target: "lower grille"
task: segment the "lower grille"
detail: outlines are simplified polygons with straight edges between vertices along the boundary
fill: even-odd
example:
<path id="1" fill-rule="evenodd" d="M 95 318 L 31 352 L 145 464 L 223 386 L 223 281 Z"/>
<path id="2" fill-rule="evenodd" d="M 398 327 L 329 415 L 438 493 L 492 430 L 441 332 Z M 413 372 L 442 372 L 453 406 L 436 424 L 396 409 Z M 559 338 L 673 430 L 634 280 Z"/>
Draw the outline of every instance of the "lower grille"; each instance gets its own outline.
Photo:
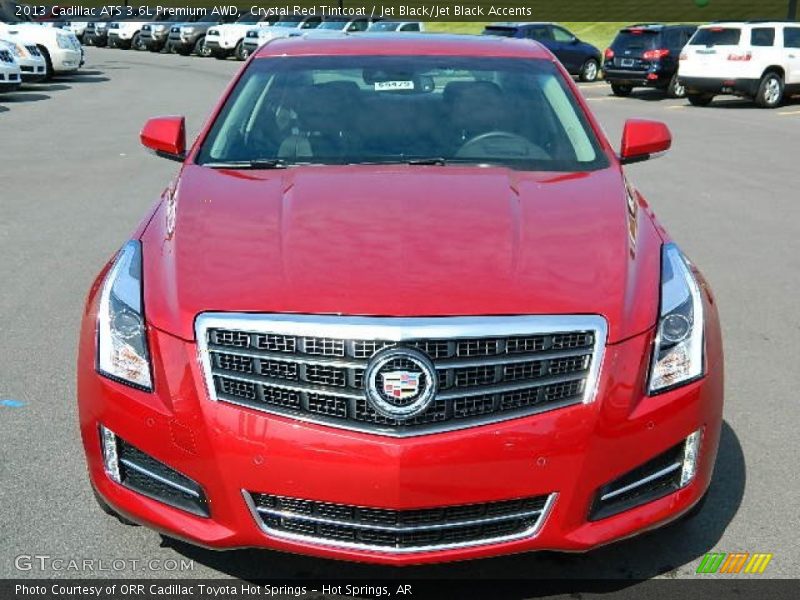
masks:
<path id="1" fill-rule="evenodd" d="M 602 358 L 606 332 L 605 320 L 596 316 L 565 316 L 394 318 L 342 317 L 302 315 L 219 314 L 202 314 L 197 321 L 197 338 L 209 393 L 212 399 L 303 420 L 397 437 L 420 435 L 500 421 L 592 401 Z M 374 395 L 403 384 L 413 389 L 433 388 L 434 392 L 418 409 L 393 412 L 374 400 Z M 405 356 L 383 363 L 382 371 L 394 377 L 387 386 L 381 375 L 369 382 L 371 367 L 393 352 Z M 397 409 L 415 403 L 417 396 L 388 398 Z M 430 365 L 428 374 L 421 373 L 409 355 L 417 356 Z"/>
<path id="2" fill-rule="evenodd" d="M 117 436 L 117 451 L 119 459 L 119 472 L 122 485 L 151 498 L 172 506 L 203 517 L 209 517 L 208 502 L 202 489 L 197 483 L 145 453 Z"/>
<path id="3" fill-rule="evenodd" d="M 320 544 L 392 553 L 434 551 L 467 546 L 496 543 L 534 536 L 541 527 L 556 495 L 534 497 L 486 503 L 406 510 L 396 510 L 331 503 L 266 494 L 245 492 L 245 498 L 260 526 L 268 535 Z"/>

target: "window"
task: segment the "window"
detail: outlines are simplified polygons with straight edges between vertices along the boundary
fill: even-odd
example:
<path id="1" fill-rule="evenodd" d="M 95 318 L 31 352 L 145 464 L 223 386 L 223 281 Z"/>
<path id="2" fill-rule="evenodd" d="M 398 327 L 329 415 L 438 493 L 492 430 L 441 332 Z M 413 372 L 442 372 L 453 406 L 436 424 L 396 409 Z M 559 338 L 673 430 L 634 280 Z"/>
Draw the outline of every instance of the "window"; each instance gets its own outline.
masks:
<path id="1" fill-rule="evenodd" d="M 417 23 L 408 23 L 403 25 L 400 29 L 400 31 L 412 31 L 416 32 L 420 31 L 419 24 Z"/>
<path id="2" fill-rule="evenodd" d="M 713 27 L 698 29 L 696 33 L 692 38 L 689 45 L 694 46 L 704 46 L 708 47 L 719 46 L 735 46 L 739 44 L 741 33 L 741 29 L 735 28 Z"/>
<path id="3" fill-rule="evenodd" d="M 800 28 L 796 27 L 787 27 L 784 31 L 784 46 L 788 48 L 800 48 Z"/>
<path id="4" fill-rule="evenodd" d="M 527 38 L 539 41 L 548 40 L 552 40 L 553 36 L 551 31 L 549 27 L 545 26 L 535 26 L 533 27 L 529 27 L 524 30 Z"/>
<path id="5" fill-rule="evenodd" d="M 751 32 L 751 46 L 756 47 L 770 47 L 774 46 L 775 34 L 775 28 L 753 28 Z"/>
<path id="6" fill-rule="evenodd" d="M 552 32 L 554 40 L 558 42 L 563 42 L 567 43 L 572 42 L 575 38 L 575 36 L 566 30 L 559 27 L 552 27 Z"/>
<path id="7" fill-rule="evenodd" d="M 348 27 L 347 31 L 356 32 L 361 32 L 366 30 L 369 24 L 366 19 L 359 19 L 353 21 Z"/>
<path id="8" fill-rule="evenodd" d="M 269 57 L 253 61 L 237 84 L 203 142 L 197 160 L 198 164 L 244 166 L 261 161 L 281 161 L 283 165 L 312 164 L 401 164 L 418 159 L 444 159 L 445 163 L 502 166 L 514 169 L 569 172 L 595 170 L 609 165 L 597 138 L 559 70 L 550 61 L 538 59 L 432 56 L 342 56 Z"/>

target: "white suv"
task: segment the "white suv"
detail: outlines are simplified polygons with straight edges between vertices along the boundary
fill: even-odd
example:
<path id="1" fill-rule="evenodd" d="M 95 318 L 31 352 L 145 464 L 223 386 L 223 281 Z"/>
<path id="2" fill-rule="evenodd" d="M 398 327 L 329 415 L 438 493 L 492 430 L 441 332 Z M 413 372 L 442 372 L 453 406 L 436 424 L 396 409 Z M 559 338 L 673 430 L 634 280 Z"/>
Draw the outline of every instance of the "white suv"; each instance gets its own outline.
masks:
<path id="1" fill-rule="evenodd" d="M 681 53 L 678 76 L 680 84 L 685 87 L 689 102 L 696 106 L 707 106 L 718 94 L 729 94 L 751 98 L 761 107 L 773 108 L 779 105 L 786 94 L 800 92 L 800 23 L 778 22 L 725 22 L 701 26 Z"/>
<path id="2" fill-rule="evenodd" d="M 217 25 L 209 29 L 206 34 L 205 41 L 206 46 L 211 51 L 211 55 L 219 59 L 224 59 L 232 55 L 241 60 L 245 60 L 249 54 L 244 50 L 244 39 L 248 31 L 263 22 L 266 27 L 276 20 L 273 16 L 270 20 L 246 12 L 236 22 L 232 23 Z"/>

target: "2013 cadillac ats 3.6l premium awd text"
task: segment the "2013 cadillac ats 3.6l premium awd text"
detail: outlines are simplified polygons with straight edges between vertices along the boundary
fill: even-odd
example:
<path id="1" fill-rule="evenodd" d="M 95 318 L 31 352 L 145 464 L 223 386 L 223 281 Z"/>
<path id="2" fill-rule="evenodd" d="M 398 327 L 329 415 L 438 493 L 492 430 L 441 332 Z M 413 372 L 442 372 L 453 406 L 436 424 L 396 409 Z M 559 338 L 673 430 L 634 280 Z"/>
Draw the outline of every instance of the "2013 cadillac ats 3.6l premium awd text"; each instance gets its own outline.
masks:
<path id="1" fill-rule="evenodd" d="M 542 549 L 583 551 L 660 526 L 690 513 L 709 487 L 719 440 L 723 399 L 722 347 L 715 299 L 704 278 L 668 236 L 621 167 L 668 150 L 672 138 L 663 123 L 628 120 L 618 154 L 613 150 L 568 74 L 545 48 L 528 41 L 478 37 L 363 34 L 274 40 L 254 55 L 235 78 L 194 144 L 186 149 L 183 117 L 152 118 L 140 133 L 143 145 L 182 164 L 176 178 L 91 287 L 83 319 L 78 363 L 80 420 L 92 486 L 105 511 L 209 548 L 261 547 L 335 558 L 393 564 L 447 561 Z"/>

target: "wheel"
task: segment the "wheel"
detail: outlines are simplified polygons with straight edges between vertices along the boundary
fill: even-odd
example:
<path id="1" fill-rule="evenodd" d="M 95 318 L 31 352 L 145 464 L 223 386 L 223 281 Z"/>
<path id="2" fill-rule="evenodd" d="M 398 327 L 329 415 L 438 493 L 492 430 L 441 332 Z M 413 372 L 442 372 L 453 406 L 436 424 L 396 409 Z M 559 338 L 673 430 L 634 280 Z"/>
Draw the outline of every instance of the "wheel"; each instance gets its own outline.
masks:
<path id="1" fill-rule="evenodd" d="M 668 97 L 673 98 L 682 98 L 686 97 L 686 91 L 684 86 L 680 84 L 677 73 L 675 73 L 671 79 L 667 89 L 667 93 Z"/>
<path id="2" fill-rule="evenodd" d="M 205 44 L 205 37 L 203 36 L 196 42 L 193 50 L 194 54 L 201 57 L 207 57 L 211 56 L 211 50 Z"/>
<path id="3" fill-rule="evenodd" d="M 123 524 L 130 526 L 139 526 L 139 524 L 128 519 L 116 512 L 100 495 L 93 486 L 92 488 L 93 493 L 96 501 L 101 510 L 108 515 L 116 518 Z"/>
<path id="4" fill-rule="evenodd" d="M 628 85 L 615 84 L 611 84 L 612 93 L 616 96 L 621 97 L 627 97 L 631 95 L 632 91 L 632 87 Z"/>
<path id="5" fill-rule="evenodd" d="M 52 62 L 48 50 L 43 46 L 37 46 L 44 59 L 46 64 L 44 81 L 48 81 L 52 79 L 54 72 Z"/>
<path id="6" fill-rule="evenodd" d="M 244 46 L 243 40 L 240 40 L 237 44 L 234 50 L 234 55 L 236 59 L 242 61 L 247 59 L 249 52 Z"/>
<path id="7" fill-rule="evenodd" d="M 780 74 L 773 72 L 768 72 L 763 77 L 760 83 L 758 91 L 755 100 L 756 104 L 762 108 L 774 108 L 780 105 L 783 98 L 784 90 L 784 82 Z"/>
<path id="8" fill-rule="evenodd" d="M 712 94 L 687 93 L 686 96 L 690 104 L 694 106 L 700 107 L 704 107 L 710 104 L 714 97 Z"/>
<path id="9" fill-rule="evenodd" d="M 137 32 L 133 37 L 131 41 L 131 46 L 134 50 L 141 51 L 145 49 L 139 33 Z"/>
<path id="10" fill-rule="evenodd" d="M 599 64 L 597 60 L 593 58 L 589 58 L 584 64 L 579 75 L 580 81 L 585 82 L 592 82 L 596 81 L 599 73 Z"/>

